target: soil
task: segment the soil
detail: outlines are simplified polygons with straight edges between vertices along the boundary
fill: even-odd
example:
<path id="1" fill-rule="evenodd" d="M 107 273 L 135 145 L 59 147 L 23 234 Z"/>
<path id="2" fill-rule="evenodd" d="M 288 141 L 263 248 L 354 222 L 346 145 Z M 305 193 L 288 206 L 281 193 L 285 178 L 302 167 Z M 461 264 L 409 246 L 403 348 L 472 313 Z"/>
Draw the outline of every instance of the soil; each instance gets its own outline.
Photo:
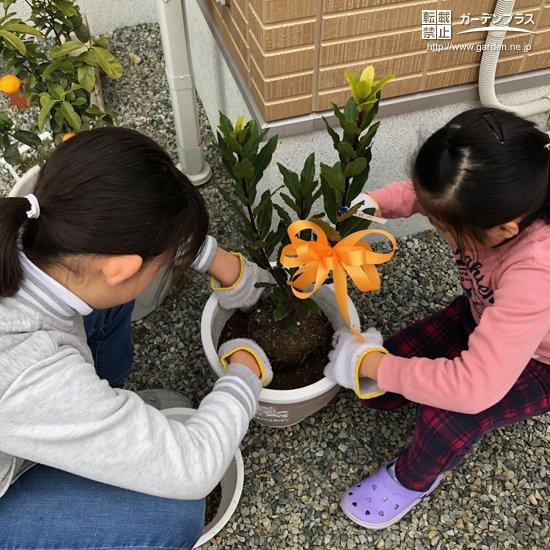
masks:
<path id="1" fill-rule="evenodd" d="M 236 311 L 227 322 L 220 337 L 220 343 L 235 338 L 249 338 L 255 341 L 265 352 L 270 361 L 274 374 L 273 380 L 269 386 L 270 389 L 286 390 L 300 388 L 314 383 L 323 378 L 323 371 L 327 363 L 327 356 L 332 346 L 333 328 L 324 314 L 319 315 L 308 311 L 299 304 L 293 304 L 292 314 L 298 325 L 298 331 L 294 332 L 285 325 L 284 321 L 274 321 L 273 316 L 273 304 L 269 298 L 262 299 L 250 312 Z"/>
<path id="2" fill-rule="evenodd" d="M 210 494 L 206 496 L 206 503 L 205 520 L 204 525 L 207 526 L 215 517 L 218 511 L 221 501 L 222 493 L 221 489 L 221 485 L 219 482 Z"/>

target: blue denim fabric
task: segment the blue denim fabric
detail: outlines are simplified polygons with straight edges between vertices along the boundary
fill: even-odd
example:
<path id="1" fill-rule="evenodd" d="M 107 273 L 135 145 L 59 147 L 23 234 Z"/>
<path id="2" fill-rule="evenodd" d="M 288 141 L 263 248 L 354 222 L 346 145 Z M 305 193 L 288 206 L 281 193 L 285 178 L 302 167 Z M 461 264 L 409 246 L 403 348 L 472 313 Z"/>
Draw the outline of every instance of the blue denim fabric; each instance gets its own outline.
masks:
<path id="1" fill-rule="evenodd" d="M 187 501 L 161 498 L 122 489 L 100 483 L 42 465 L 36 465 L 20 477 L 0 500 L 0 549 L 61 549 L 66 550 L 99 549 L 191 549 L 203 532 L 205 504 L 204 499 Z"/>
<path id="2" fill-rule="evenodd" d="M 72 550 L 89 549 L 97 550 L 110 549 L 191 549 L 202 534 L 204 527 L 205 499 L 186 501 L 156 497 L 111 486 L 42 465 L 36 465 L 22 475 L 0 500 L 0 549 L 53 549 Z M 134 307 L 132 303 L 105 310 L 96 310 L 84 319 L 88 342 L 92 351 L 98 375 L 113 385 L 119 385 L 132 370 L 131 314 Z"/>
<path id="3" fill-rule="evenodd" d="M 134 305 L 134 301 L 108 309 L 96 310 L 84 317 L 84 323 L 88 343 L 93 355 L 96 371 L 99 377 L 108 381 L 111 386 L 119 386 L 132 370 L 132 361 L 133 355 L 131 325 L 131 317 Z"/>

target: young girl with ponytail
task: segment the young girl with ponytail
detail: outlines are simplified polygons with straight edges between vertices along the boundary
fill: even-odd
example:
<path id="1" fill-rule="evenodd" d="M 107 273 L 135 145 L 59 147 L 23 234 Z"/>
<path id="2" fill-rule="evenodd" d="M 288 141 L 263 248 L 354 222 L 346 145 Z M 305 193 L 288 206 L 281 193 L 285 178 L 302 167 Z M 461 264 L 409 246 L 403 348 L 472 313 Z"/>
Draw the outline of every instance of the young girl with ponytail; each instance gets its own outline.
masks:
<path id="1" fill-rule="evenodd" d="M 326 375 L 356 392 L 368 408 L 393 410 L 411 401 L 419 404 L 417 421 L 412 440 L 397 457 L 345 492 L 342 502 L 343 510 L 355 523 L 376 530 L 393 524 L 437 487 L 443 473 L 459 465 L 473 446 L 487 432 L 547 412 L 550 406 L 550 136 L 532 123 L 504 110 L 479 107 L 456 116 L 422 145 L 414 161 L 412 182 L 397 182 L 360 197 L 387 218 L 408 217 L 415 213 L 424 213 L 452 247 L 464 293 L 443 310 L 409 326 L 384 341 L 376 328 L 364 332 L 365 342 L 348 333 L 337 335 Z"/>
<path id="2" fill-rule="evenodd" d="M 177 281 L 191 266 L 216 278 L 220 305 L 227 308 L 252 306 L 261 291 L 253 286 L 264 274 L 241 257 L 217 247 L 215 240 L 207 235 L 208 217 L 202 196 L 157 144 L 137 131 L 121 128 L 106 128 L 80 133 L 59 146 L 40 171 L 33 194 L 0 200 L 0 548 L 192 548 L 203 532 L 205 499 L 224 474 L 256 410 L 259 392 L 272 375 L 268 359 L 253 341 L 225 342 L 223 356 L 227 370 L 185 425 L 168 419 L 158 409 L 179 404 L 172 394 L 137 394 L 119 387 L 132 368 L 131 325 L 132 300 L 152 282 L 163 267 L 172 268 Z"/>

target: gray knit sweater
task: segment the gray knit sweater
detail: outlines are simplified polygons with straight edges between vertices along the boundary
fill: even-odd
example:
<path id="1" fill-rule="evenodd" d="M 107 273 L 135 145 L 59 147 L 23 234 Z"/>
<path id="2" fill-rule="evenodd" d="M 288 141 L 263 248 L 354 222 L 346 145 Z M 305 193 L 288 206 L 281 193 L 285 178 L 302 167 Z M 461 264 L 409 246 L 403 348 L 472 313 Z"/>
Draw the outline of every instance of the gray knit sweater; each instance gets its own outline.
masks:
<path id="1" fill-rule="evenodd" d="M 146 404 L 133 392 L 112 388 L 97 376 L 85 337 L 82 316 L 73 305 L 80 300 L 32 265 L 24 258 L 26 278 L 15 297 L 0 300 L 0 497 L 29 463 L 40 463 L 105 483 L 157 496 L 182 499 L 201 499 L 212 490 L 224 474 L 256 410 L 261 387 L 258 379 L 244 365 L 232 365 L 227 374 L 218 379 L 211 393 L 204 398 L 197 412 L 184 424 L 166 418 L 161 412 Z"/>

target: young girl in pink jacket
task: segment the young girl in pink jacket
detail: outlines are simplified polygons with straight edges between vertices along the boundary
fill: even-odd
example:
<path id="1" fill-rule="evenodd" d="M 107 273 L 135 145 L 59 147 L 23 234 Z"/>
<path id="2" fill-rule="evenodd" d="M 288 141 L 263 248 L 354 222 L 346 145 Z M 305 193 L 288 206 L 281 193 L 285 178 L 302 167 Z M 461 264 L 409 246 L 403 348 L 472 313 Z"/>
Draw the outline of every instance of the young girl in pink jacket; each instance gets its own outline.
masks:
<path id="1" fill-rule="evenodd" d="M 512 113 L 492 108 L 480 108 L 461 113 L 432 135 L 421 147 L 413 165 L 412 182 L 397 182 L 360 197 L 368 206 L 375 202 L 381 215 L 388 218 L 408 217 L 415 213 L 424 213 L 452 247 L 464 293 L 439 312 L 417 322 L 384 341 L 376 328 L 364 332 L 365 342 L 348 333 L 338 333 L 326 372 L 328 377 L 353 390 L 368 408 L 393 410 L 412 400 L 420 405 L 412 442 L 398 456 L 346 492 L 341 503 L 343 510 L 355 523 L 376 530 L 393 524 L 436 488 L 444 472 L 457 466 L 485 433 L 550 410 L 550 136 Z"/>

